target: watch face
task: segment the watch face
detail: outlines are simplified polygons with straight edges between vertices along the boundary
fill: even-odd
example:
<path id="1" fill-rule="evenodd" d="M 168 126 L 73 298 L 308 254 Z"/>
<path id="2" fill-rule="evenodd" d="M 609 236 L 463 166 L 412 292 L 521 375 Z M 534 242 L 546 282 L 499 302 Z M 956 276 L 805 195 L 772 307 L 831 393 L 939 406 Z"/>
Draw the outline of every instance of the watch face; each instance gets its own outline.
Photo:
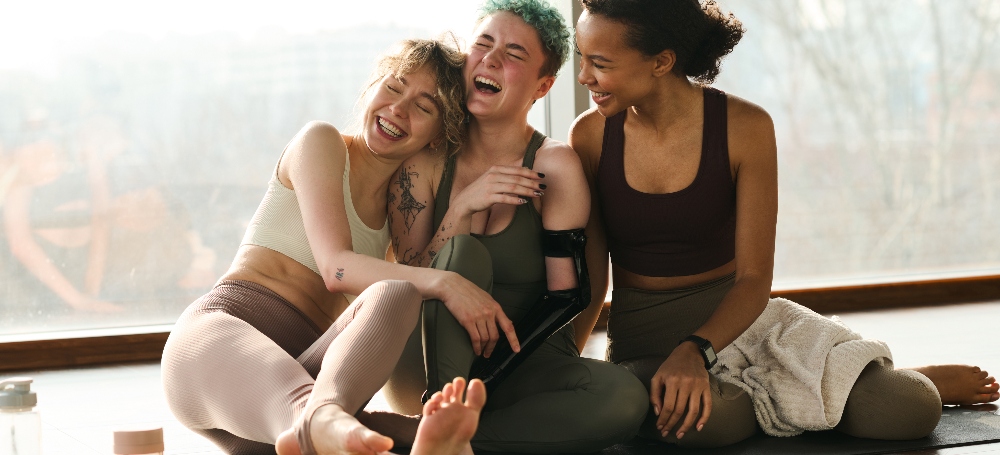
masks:
<path id="1" fill-rule="evenodd" d="M 706 361 L 711 365 L 714 365 L 717 361 L 717 357 L 712 347 L 709 347 L 703 351 L 706 357 Z"/>

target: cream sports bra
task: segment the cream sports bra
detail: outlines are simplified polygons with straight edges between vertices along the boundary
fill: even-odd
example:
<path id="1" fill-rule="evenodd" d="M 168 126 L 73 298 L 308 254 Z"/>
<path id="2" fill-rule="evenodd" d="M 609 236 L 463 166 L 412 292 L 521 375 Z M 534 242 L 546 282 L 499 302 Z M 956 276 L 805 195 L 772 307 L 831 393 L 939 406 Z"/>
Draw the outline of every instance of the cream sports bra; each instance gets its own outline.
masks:
<path id="1" fill-rule="evenodd" d="M 307 267 L 316 273 L 320 274 L 315 258 L 309 245 L 295 191 L 284 186 L 278 178 L 276 165 L 275 172 L 270 180 L 264 197 L 249 224 L 241 245 L 254 245 L 264 247 L 285 255 Z M 345 160 L 345 169 L 343 179 L 344 200 L 352 238 L 352 250 L 357 253 L 384 260 L 389 242 L 388 223 L 378 230 L 369 228 L 358 216 L 352 201 L 349 179 L 350 162 L 349 155 Z"/>

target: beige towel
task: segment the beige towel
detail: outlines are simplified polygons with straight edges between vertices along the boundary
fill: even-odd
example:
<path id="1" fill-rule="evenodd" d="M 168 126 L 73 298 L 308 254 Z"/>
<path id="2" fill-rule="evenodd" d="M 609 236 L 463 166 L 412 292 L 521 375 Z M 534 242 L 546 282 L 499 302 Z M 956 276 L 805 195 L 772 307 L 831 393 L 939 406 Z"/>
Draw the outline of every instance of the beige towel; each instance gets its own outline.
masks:
<path id="1" fill-rule="evenodd" d="M 770 299 L 765 310 L 752 326 L 733 343 L 719 353 L 719 361 L 712 371 L 720 380 L 738 385 L 750 395 L 753 401 L 758 422 L 764 431 L 771 436 L 795 436 L 807 430 L 815 431 L 831 429 L 839 423 L 849 394 L 857 378 L 868 363 L 875 361 L 892 368 L 892 359 L 888 346 L 882 341 L 864 339 L 840 322 L 838 318 L 826 318 L 805 307 L 785 299 Z"/>

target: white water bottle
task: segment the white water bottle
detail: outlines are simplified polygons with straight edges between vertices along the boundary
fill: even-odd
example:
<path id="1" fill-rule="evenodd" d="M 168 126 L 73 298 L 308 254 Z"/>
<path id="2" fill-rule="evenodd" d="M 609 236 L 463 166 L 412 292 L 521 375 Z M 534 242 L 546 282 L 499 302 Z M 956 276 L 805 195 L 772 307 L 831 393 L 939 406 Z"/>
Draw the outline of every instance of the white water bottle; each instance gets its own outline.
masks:
<path id="1" fill-rule="evenodd" d="M 41 422 L 39 413 L 35 409 L 37 398 L 36 393 L 30 390 L 31 378 L 23 377 L 14 377 L 0 382 L 0 453 L 15 455 L 41 455 Z"/>

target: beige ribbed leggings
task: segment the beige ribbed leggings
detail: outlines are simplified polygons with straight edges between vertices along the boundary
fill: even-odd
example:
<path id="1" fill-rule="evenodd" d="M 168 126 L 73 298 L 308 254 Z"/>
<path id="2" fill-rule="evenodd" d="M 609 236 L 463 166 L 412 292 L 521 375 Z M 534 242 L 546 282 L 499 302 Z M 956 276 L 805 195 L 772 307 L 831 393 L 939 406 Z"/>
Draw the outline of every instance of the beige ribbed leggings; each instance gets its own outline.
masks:
<path id="1" fill-rule="evenodd" d="M 358 413 L 387 380 L 419 318 L 422 299 L 413 284 L 403 281 L 384 281 L 376 283 L 363 292 L 326 332 L 321 332 L 291 304 L 264 286 L 247 281 L 223 281 L 183 312 L 167 341 L 162 358 L 162 380 L 168 405 L 181 424 L 210 439 L 229 454 L 274 454 L 274 443 L 279 434 L 295 425 L 304 454 L 312 448 L 302 430 L 314 410 L 322 404 L 334 403 L 350 413 Z"/>

